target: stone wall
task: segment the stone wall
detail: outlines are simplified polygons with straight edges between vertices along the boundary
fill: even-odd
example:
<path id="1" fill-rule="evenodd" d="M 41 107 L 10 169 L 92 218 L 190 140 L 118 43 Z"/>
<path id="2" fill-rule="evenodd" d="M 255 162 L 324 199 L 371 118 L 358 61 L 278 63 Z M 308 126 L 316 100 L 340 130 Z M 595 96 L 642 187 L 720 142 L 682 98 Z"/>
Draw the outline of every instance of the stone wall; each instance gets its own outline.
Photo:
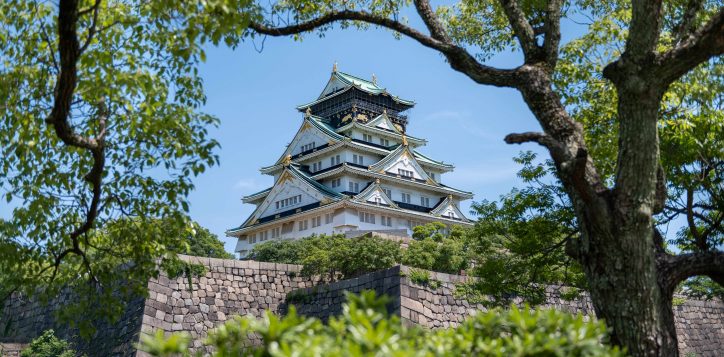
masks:
<path id="1" fill-rule="evenodd" d="M 429 285 L 423 286 L 413 283 L 409 277 L 410 267 L 399 266 L 357 278 L 295 291 L 291 295 L 295 297 L 292 302 L 300 314 L 326 319 L 331 315 L 341 313 L 341 306 L 344 302 L 344 291 L 357 292 L 368 289 L 386 293 L 393 298 L 387 311 L 399 314 L 403 323 L 410 325 L 415 324 L 430 328 L 444 328 L 456 326 L 466 317 L 479 311 L 486 311 L 485 307 L 479 304 L 472 304 L 464 299 L 456 298 L 454 293 L 456 285 L 472 278 L 463 276 L 429 272 L 430 280 L 436 280 L 440 284 L 434 289 Z M 687 301 L 674 308 L 676 326 L 681 354 L 693 353 L 697 356 L 719 356 L 724 349 L 724 304 L 717 301 Z M 546 303 L 540 306 L 590 316 L 594 315 L 593 306 L 588 295 L 584 293 L 574 300 L 566 300 L 561 298 L 559 289 L 552 286 L 546 289 Z"/>
<path id="2" fill-rule="evenodd" d="M 134 348 L 141 333 L 152 333 L 158 329 L 168 333 L 183 331 L 191 334 L 193 351 L 209 352 L 201 345 L 209 330 L 236 315 L 262 316 L 266 309 L 274 313 L 284 313 L 290 304 L 294 304 L 300 314 L 326 319 L 341 312 L 345 291 L 355 292 L 370 289 L 390 297 L 388 311 L 401 317 L 403 323 L 435 328 L 455 326 L 467 316 L 485 308 L 454 297 L 455 286 L 468 277 L 429 272 L 430 278 L 440 283 L 436 289 L 412 283 L 409 278 L 409 268 L 401 266 L 330 284 L 319 284 L 316 278 L 300 277 L 301 266 L 260 262 L 190 257 L 181 257 L 188 261 L 205 265 L 208 272 L 202 277 L 191 279 L 193 289 L 189 289 L 187 277 L 171 279 L 163 275 L 148 282 L 149 295 L 128 302 L 122 319 L 114 325 L 101 324 L 97 333 L 89 342 L 78 339 L 76 331 L 53 320 L 53 310 L 72 297 L 62 295 L 45 307 L 17 296 L 6 304 L 0 315 L 0 340 L 6 347 L 0 349 L 0 356 L 10 355 L 13 344 L 26 343 L 49 328 L 55 329 L 58 336 L 73 342 L 78 350 L 92 356 L 146 356 Z M 724 305 L 720 302 L 688 301 L 674 308 L 681 353 L 694 352 L 698 356 L 714 356 L 724 349 Z M 593 315 L 593 307 L 585 294 L 575 301 L 564 301 L 552 286 L 547 293 L 547 307 Z M 9 321 L 11 328 L 4 328 Z"/>
<path id="3" fill-rule="evenodd" d="M 73 299 L 72 294 L 63 293 L 45 305 L 17 294 L 7 301 L 0 312 L 0 341 L 3 345 L 1 355 L 13 356 L 12 352 L 49 329 L 53 329 L 57 337 L 71 342 L 76 350 L 81 353 L 86 353 L 90 356 L 128 356 L 134 354 L 134 344 L 139 340 L 142 312 L 144 308 L 144 298 L 140 297 L 126 301 L 124 312 L 117 323 L 110 324 L 105 321 L 97 322 L 97 332 L 88 340 L 80 338 L 78 330 L 56 321 L 54 312 L 61 306 Z"/>
<path id="4" fill-rule="evenodd" d="M 162 275 L 156 280 L 149 282 L 149 295 L 143 312 L 141 332 L 150 333 L 158 329 L 168 332 L 184 331 L 190 333 L 193 339 L 193 351 L 204 348 L 202 344 L 209 330 L 223 323 L 235 315 L 261 317 L 266 309 L 277 314 L 287 294 L 294 290 L 314 286 L 314 279 L 300 276 L 301 266 L 297 265 L 192 257 L 183 257 L 188 261 L 206 266 L 207 270 L 205 276 L 192 279 L 193 289 L 189 289 L 187 278 L 170 279 Z"/>
<path id="5" fill-rule="evenodd" d="M 366 290 L 373 290 L 379 295 L 387 295 L 390 299 L 387 307 L 390 314 L 399 314 L 400 302 L 400 265 L 389 269 L 378 271 L 355 278 L 293 291 L 287 298 L 287 304 L 295 306 L 299 315 L 314 316 L 326 321 L 329 317 L 341 314 L 342 306 L 345 301 L 345 291 L 356 293 Z M 286 312 L 286 304 L 281 312 Z"/>

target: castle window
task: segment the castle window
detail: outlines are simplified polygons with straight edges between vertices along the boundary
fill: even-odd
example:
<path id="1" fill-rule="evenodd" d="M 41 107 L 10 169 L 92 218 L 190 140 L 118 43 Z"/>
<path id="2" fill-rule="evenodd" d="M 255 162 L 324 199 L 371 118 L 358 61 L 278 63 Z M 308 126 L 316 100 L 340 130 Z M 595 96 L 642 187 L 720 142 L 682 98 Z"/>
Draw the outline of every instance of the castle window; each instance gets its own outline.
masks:
<path id="1" fill-rule="evenodd" d="M 411 203 L 411 197 L 409 193 L 401 193 L 401 201 L 404 203 Z"/>
<path id="2" fill-rule="evenodd" d="M 341 161 L 340 155 L 336 155 L 336 156 L 330 158 L 330 166 L 333 166 L 339 164 Z"/>
<path id="3" fill-rule="evenodd" d="M 321 216 L 317 216 L 312 218 L 312 226 L 313 228 L 318 227 L 321 225 Z"/>
<path id="4" fill-rule="evenodd" d="M 299 231 L 303 231 L 308 229 L 308 220 L 303 220 L 305 221 L 299 221 L 298 224 L 298 229 Z"/>
<path id="5" fill-rule="evenodd" d="M 385 226 L 391 227 L 392 225 L 391 217 L 387 216 L 380 216 L 380 220 L 382 225 Z"/>
<path id="6" fill-rule="evenodd" d="M 349 182 L 349 192 L 358 193 L 359 191 L 359 183 L 353 182 Z"/>
<path id="7" fill-rule="evenodd" d="M 372 136 L 367 134 L 363 134 L 363 141 L 370 142 L 374 141 Z"/>
<path id="8" fill-rule="evenodd" d="M 353 157 L 353 163 L 356 164 L 363 165 L 363 157 L 362 155 L 358 155 L 354 154 Z"/>
<path id="9" fill-rule="evenodd" d="M 401 169 L 398 169 L 398 172 L 400 176 L 405 177 L 413 177 L 414 174 L 413 171 Z"/>
<path id="10" fill-rule="evenodd" d="M 341 186 L 341 180 L 342 179 L 338 178 L 331 181 L 331 187 L 334 188 Z"/>
<path id="11" fill-rule="evenodd" d="M 271 239 L 272 238 L 279 238 L 281 234 L 280 233 L 280 227 L 276 227 L 272 229 Z"/>
<path id="12" fill-rule="evenodd" d="M 275 202 L 276 208 L 277 210 L 295 205 L 301 203 L 301 195 L 297 195 L 292 197 L 280 200 Z"/>
<path id="13" fill-rule="evenodd" d="M 392 198 L 392 193 L 390 189 L 386 188 L 382 188 L 382 189 L 387 196 L 387 197 Z"/>
<path id="14" fill-rule="evenodd" d="M 312 142 L 301 146 L 301 152 L 305 152 L 313 149 L 316 147 L 316 143 L 314 142 Z"/>
<path id="15" fill-rule="evenodd" d="M 429 198 L 427 197 L 421 197 L 421 206 L 426 207 L 430 207 Z"/>
<path id="16" fill-rule="evenodd" d="M 325 224 L 329 224 L 332 223 L 333 218 L 333 214 L 325 214 Z"/>
<path id="17" fill-rule="evenodd" d="M 360 222 L 369 223 L 375 224 L 375 215 L 367 212 L 359 212 L 359 216 Z"/>
<path id="18" fill-rule="evenodd" d="M 388 139 L 380 138 L 380 145 L 387 146 L 391 145 L 389 144 L 389 140 Z"/>

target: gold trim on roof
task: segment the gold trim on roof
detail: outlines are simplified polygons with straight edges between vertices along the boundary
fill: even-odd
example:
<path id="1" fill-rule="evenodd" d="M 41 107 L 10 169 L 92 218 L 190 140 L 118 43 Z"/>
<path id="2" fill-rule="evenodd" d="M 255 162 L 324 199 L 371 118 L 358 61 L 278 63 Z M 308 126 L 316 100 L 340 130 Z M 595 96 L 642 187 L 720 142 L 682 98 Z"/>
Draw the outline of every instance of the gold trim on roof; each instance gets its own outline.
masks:
<path id="1" fill-rule="evenodd" d="M 291 155 L 286 155 L 288 156 L 285 156 L 282 162 L 282 165 L 286 167 L 290 165 L 291 165 L 292 159 L 291 160 Z"/>
<path id="2" fill-rule="evenodd" d="M 333 69 L 332 70 L 333 72 L 337 72 L 338 70 L 338 65 L 336 61 L 335 61 L 333 65 Z"/>
<path id="3" fill-rule="evenodd" d="M 307 107 L 307 108 L 305 112 L 305 118 L 307 118 L 311 116 L 312 115 L 311 108 L 312 107 Z"/>

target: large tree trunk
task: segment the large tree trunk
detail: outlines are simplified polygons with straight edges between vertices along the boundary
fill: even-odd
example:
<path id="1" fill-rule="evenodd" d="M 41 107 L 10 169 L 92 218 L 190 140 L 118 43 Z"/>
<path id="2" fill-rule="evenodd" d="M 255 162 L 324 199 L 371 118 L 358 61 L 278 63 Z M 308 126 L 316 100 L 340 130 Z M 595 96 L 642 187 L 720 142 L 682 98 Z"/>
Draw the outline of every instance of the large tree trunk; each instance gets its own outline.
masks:
<path id="1" fill-rule="evenodd" d="M 637 356 L 678 356 L 678 348 L 671 304 L 673 291 L 666 285 L 661 284 L 657 267 L 657 247 L 652 216 L 656 206 L 657 171 L 659 163 L 657 120 L 660 94 L 653 89 L 641 86 L 644 82 L 630 77 L 623 89 L 619 89 L 619 153 L 616 186 L 606 203 L 609 210 L 592 212 L 587 204 L 579 218 L 587 229 L 583 233 L 588 244 L 580 258 L 589 282 L 591 296 L 599 318 L 603 318 L 611 329 L 612 342 L 628 348 L 630 353 Z"/>
<path id="2" fill-rule="evenodd" d="M 582 261 L 589 285 L 590 293 L 598 318 L 605 320 L 610 330 L 612 343 L 628 348 L 629 353 L 636 356 L 678 356 L 678 349 L 672 307 L 672 292 L 662 290 L 658 283 L 654 251 L 649 236 L 645 232 L 652 229 L 641 222 L 618 227 L 610 233 L 606 232 L 589 232 L 589 239 L 593 242 L 588 257 Z M 611 223 L 617 220 L 608 218 Z"/>
<path id="3" fill-rule="evenodd" d="M 573 203 L 581 230 L 581 237 L 568 251 L 582 265 L 589 283 L 591 296 L 598 318 L 605 320 L 610 329 L 612 343 L 628 348 L 629 353 L 638 356 L 678 356 L 678 349 L 672 307 L 673 289 L 658 276 L 657 255 L 660 248 L 654 238 L 653 214 L 657 206 L 657 174 L 659 163 L 657 120 L 660 92 L 637 84 L 642 82 L 630 76 L 628 86 L 619 91 L 620 147 L 616 188 L 610 191 L 600 182 L 584 142 L 582 130 L 567 114 L 551 86 L 550 80 L 544 69 L 531 67 L 521 92 L 526 103 L 542 124 L 548 137 L 508 137 L 508 142 L 534 140 L 548 148 L 556 164 L 560 178 Z"/>

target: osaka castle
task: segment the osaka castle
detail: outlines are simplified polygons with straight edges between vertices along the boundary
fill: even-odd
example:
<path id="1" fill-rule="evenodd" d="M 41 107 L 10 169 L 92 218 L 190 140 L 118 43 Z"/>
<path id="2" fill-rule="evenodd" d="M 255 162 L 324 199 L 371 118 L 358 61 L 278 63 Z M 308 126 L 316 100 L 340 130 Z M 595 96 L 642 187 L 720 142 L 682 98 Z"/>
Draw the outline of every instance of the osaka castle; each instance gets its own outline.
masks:
<path id="1" fill-rule="evenodd" d="M 453 171 L 454 165 L 433 159 L 420 152 L 428 141 L 408 134 L 409 117 L 404 113 L 414 106 L 415 102 L 394 96 L 378 85 L 375 77 L 368 81 L 339 71 L 335 63 L 330 79 L 317 99 L 297 107 L 301 114 L 298 131 L 274 164 L 260 169 L 262 174 L 273 176 L 274 182 L 271 187 L 244 197 L 241 201 L 257 206 L 252 214 L 238 227 L 227 231 L 227 236 L 238 237 L 236 251 L 243 259 L 255 244 L 269 240 L 292 239 L 313 235 L 346 233 L 350 231 L 401 232 L 409 236 L 414 226 L 436 221 L 449 225 L 471 225 L 471 221 L 460 211 L 459 202 L 473 197 L 472 193 L 445 185 L 443 176 Z"/>

